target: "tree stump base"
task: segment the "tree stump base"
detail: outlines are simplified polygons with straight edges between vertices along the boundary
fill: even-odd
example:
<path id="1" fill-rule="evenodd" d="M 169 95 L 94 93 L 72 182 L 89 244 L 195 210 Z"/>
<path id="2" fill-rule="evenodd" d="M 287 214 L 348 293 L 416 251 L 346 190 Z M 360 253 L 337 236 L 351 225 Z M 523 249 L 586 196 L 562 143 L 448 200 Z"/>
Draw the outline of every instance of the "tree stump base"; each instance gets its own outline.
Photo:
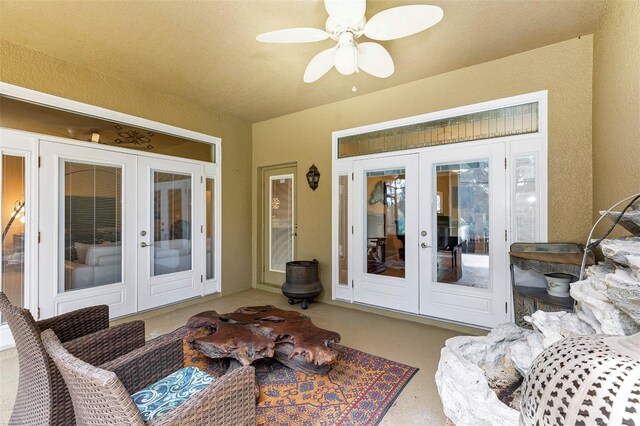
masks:
<path id="1" fill-rule="evenodd" d="M 189 329 L 206 329 L 209 335 L 189 341 L 192 346 L 210 358 L 231 358 L 230 369 L 235 365 L 248 365 L 257 360 L 268 358 L 273 359 L 296 371 L 308 373 L 326 374 L 336 360 L 338 353 L 330 348 L 329 344 L 339 342 L 341 338 L 338 333 L 320 328 L 314 325 L 310 318 L 298 312 L 278 309 L 270 305 L 265 306 L 241 307 L 232 313 L 220 314 L 214 311 L 202 312 L 190 318 L 186 324 Z"/>

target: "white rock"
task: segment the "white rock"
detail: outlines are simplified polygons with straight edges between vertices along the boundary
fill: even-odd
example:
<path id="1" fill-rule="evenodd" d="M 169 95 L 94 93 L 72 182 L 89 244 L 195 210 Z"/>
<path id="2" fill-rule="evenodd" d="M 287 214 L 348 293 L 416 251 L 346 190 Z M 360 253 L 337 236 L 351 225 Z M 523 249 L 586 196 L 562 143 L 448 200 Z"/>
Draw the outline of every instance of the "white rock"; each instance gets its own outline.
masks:
<path id="1" fill-rule="evenodd" d="M 511 361 L 506 355 L 509 347 L 516 341 L 523 340 L 532 332 L 518 327 L 514 324 L 508 323 L 497 327 L 485 337 L 461 336 L 448 339 L 442 351 L 436 377 L 436 382 L 445 414 L 457 426 L 469 426 L 518 425 L 519 412 L 502 403 L 490 387 L 485 370 L 479 367 L 482 365 L 494 379 L 501 366 L 508 370 Z"/>
<path id="2" fill-rule="evenodd" d="M 533 363 L 533 361 L 544 349 L 543 337 L 538 333 L 531 332 L 530 334 L 526 335 L 525 339 L 516 341 L 509 347 L 507 353 L 513 362 L 516 368 L 523 377 L 527 374 L 529 369 Z"/>
<path id="3" fill-rule="evenodd" d="M 600 245 L 602 252 L 605 257 L 625 266 L 630 266 L 628 258 L 630 256 L 634 257 L 636 256 L 640 256 L 640 237 L 635 238 L 631 237 L 630 238 L 610 239 L 603 240 Z"/>
<path id="4" fill-rule="evenodd" d="M 605 283 L 599 282 L 595 282 L 590 279 L 572 283 L 570 292 L 572 297 L 578 302 L 578 309 L 588 315 L 583 315 L 581 319 L 586 320 L 590 315 L 598 321 L 599 327 L 589 324 L 594 328 L 596 333 L 615 335 L 623 335 L 632 334 L 637 331 L 638 325 L 630 317 L 616 307 L 606 295 L 607 288 Z"/>
<path id="5" fill-rule="evenodd" d="M 638 281 L 640 281 L 640 256 L 632 255 L 628 255 L 627 258 L 628 264 L 631 270 L 631 272 Z"/>
<path id="6" fill-rule="evenodd" d="M 561 311 L 557 312 L 551 312 L 537 311 L 531 317 L 531 322 L 535 329 L 539 331 L 542 335 L 542 343 L 543 349 L 558 341 L 570 336 L 579 335 L 594 334 L 594 329 L 590 324 L 582 320 L 575 314 Z"/>
<path id="7" fill-rule="evenodd" d="M 637 325 L 637 331 L 640 331 L 640 281 L 628 272 L 623 270 L 617 270 L 616 273 L 607 275 L 605 282 L 607 289 L 607 295 L 615 307 L 627 314 Z"/>
<path id="8" fill-rule="evenodd" d="M 605 258 L 605 261 L 597 264 L 586 269 L 585 277 L 591 278 L 595 281 L 599 282 L 603 282 L 606 276 L 607 275 L 615 272 L 616 268 L 615 264 L 611 261 Z"/>

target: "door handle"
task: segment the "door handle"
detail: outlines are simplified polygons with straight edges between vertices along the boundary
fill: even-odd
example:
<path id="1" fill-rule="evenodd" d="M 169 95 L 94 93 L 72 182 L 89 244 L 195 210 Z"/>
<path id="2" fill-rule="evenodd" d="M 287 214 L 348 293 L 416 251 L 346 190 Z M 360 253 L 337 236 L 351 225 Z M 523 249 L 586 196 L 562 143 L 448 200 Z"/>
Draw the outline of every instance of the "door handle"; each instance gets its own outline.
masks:
<path id="1" fill-rule="evenodd" d="M 146 247 L 153 246 L 153 244 L 148 244 L 145 242 L 141 242 L 140 245 L 140 247 L 144 248 Z"/>
<path id="2" fill-rule="evenodd" d="M 431 246 L 430 246 L 423 242 L 422 244 L 421 242 L 421 248 L 431 248 Z"/>

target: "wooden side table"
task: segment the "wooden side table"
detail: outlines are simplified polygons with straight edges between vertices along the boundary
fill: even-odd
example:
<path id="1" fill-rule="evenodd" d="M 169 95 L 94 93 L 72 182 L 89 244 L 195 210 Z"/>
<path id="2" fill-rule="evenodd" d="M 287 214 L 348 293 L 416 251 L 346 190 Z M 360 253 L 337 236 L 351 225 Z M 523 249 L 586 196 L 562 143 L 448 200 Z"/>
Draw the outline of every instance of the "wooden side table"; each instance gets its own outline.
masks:
<path id="1" fill-rule="evenodd" d="M 524 320 L 524 316 L 529 316 L 538 310 L 549 312 L 564 311 L 573 313 L 574 301 L 571 297 L 558 297 L 549 295 L 544 287 L 537 287 L 519 286 L 515 281 L 514 266 L 524 270 L 533 270 L 541 274 L 558 273 L 563 273 L 571 275 L 578 279 L 583 255 L 583 246 L 573 243 L 513 243 L 510 249 L 510 267 L 514 306 L 515 322 L 519 327 L 531 328 L 531 325 Z M 586 263 L 589 267 L 594 264 L 593 256 L 590 252 Z"/>

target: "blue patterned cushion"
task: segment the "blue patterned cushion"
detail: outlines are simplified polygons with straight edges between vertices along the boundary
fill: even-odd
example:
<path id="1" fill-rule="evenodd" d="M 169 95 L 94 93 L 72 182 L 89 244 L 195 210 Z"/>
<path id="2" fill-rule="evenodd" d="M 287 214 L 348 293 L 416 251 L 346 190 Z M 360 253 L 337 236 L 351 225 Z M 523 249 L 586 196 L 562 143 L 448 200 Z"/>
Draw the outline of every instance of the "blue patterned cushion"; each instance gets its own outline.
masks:
<path id="1" fill-rule="evenodd" d="M 145 388 L 133 394 L 132 398 L 140 411 L 144 420 L 149 421 L 175 408 L 187 400 L 191 396 L 207 387 L 210 383 L 214 382 L 215 378 L 196 367 L 187 367 L 181 369 Z"/>

